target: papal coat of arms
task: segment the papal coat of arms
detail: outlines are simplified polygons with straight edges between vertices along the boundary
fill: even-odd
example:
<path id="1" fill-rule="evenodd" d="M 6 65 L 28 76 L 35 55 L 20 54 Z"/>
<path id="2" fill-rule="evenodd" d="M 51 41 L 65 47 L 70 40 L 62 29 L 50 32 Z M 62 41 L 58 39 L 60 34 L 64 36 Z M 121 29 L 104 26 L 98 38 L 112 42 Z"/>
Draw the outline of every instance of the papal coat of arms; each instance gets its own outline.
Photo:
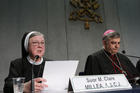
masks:
<path id="1" fill-rule="evenodd" d="M 74 20 L 74 21 L 78 20 L 86 22 L 85 23 L 85 29 L 89 29 L 89 22 L 92 22 L 93 21 L 97 23 L 102 23 L 103 21 L 102 17 L 94 11 L 97 10 L 100 6 L 97 1 L 98 0 L 70 0 L 70 4 L 72 5 L 73 9 L 72 13 L 71 11 L 70 13 L 69 20 Z"/>

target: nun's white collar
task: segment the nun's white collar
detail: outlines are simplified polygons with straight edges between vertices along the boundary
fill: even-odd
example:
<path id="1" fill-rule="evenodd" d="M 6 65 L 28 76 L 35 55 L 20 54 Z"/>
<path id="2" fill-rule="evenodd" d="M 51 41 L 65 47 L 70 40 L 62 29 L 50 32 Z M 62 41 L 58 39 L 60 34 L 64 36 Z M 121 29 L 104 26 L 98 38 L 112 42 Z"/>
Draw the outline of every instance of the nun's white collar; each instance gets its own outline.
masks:
<path id="1" fill-rule="evenodd" d="M 43 58 L 41 58 L 40 62 L 33 62 L 35 61 L 31 59 L 30 56 L 27 56 L 27 60 L 30 61 L 28 62 L 34 65 L 39 65 L 43 62 Z"/>

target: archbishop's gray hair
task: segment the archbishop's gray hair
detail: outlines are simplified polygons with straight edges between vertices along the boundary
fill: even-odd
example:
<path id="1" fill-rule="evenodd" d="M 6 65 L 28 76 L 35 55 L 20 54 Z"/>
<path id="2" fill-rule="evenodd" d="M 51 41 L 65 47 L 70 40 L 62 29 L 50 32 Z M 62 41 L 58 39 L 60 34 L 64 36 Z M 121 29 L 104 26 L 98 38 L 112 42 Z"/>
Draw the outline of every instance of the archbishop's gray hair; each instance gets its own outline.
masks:
<path id="1" fill-rule="evenodd" d="M 117 32 L 113 32 L 108 34 L 104 36 L 103 36 L 102 40 L 107 41 L 111 38 L 120 38 L 120 34 Z"/>

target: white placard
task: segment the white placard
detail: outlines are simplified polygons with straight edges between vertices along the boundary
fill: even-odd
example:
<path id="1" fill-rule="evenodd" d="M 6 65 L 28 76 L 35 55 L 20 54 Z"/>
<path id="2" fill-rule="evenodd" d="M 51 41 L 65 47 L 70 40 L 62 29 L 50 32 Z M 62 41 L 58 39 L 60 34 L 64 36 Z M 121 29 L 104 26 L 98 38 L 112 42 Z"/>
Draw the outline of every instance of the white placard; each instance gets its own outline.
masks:
<path id="1" fill-rule="evenodd" d="M 88 76 L 77 76 L 73 77 L 70 79 L 72 88 L 74 92 L 82 92 L 86 91 L 99 92 L 109 91 L 120 90 L 132 89 L 132 88 L 128 81 L 124 75 L 125 74 L 112 74 L 108 75 L 94 75 L 90 76 L 92 75 Z"/>
<path id="2" fill-rule="evenodd" d="M 75 76 L 76 71 L 79 61 L 75 60 L 67 60 L 63 61 L 46 61 L 43 74 L 43 79 L 44 77 L 47 81 L 46 83 L 48 86 L 47 90 L 52 91 L 52 90 L 55 91 L 60 91 L 67 90 L 68 88 L 69 78 Z"/>

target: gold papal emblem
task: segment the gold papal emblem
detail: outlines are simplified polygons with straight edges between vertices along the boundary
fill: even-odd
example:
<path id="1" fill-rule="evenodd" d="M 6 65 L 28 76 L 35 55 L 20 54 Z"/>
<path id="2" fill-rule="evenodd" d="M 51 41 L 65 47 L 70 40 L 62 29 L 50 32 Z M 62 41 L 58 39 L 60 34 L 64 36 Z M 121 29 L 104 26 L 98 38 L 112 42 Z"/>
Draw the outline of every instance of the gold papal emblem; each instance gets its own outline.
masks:
<path id="1" fill-rule="evenodd" d="M 102 17 L 94 11 L 97 10 L 100 6 L 97 1 L 98 0 L 70 0 L 70 3 L 72 6 L 74 8 L 72 12 L 70 12 L 69 20 L 74 20 L 74 21 L 78 20 L 86 22 L 85 23 L 85 29 L 89 29 L 89 27 L 90 29 L 89 22 L 95 21 L 94 22 L 98 23 L 102 23 L 103 21 Z"/>

